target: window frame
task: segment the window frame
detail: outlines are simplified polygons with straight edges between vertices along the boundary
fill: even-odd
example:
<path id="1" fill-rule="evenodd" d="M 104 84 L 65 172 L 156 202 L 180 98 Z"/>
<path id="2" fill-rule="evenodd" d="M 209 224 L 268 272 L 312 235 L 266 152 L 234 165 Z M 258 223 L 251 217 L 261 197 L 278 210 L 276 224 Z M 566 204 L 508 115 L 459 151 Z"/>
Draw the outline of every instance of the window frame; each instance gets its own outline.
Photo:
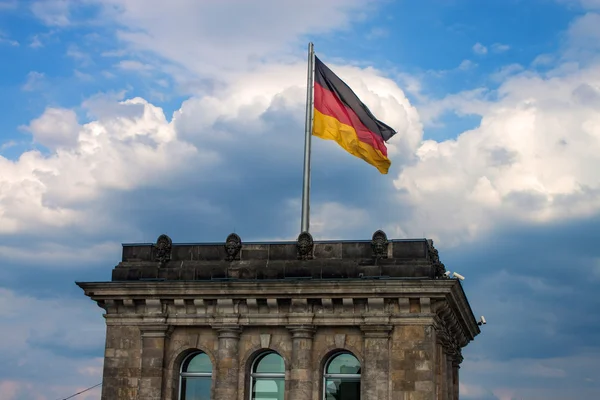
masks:
<path id="1" fill-rule="evenodd" d="M 322 376 L 322 386 L 323 386 L 321 399 L 326 400 L 327 388 L 327 379 L 356 380 L 362 385 L 362 363 L 356 355 L 349 351 L 343 350 L 345 351 L 338 351 L 329 356 L 324 364 Z M 327 370 L 334 359 L 344 354 L 348 354 L 355 358 L 358 362 L 360 366 L 361 373 L 357 374 L 327 373 Z M 360 399 L 360 393 L 359 396 Z"/>
<path id="2" fill-rule="evenodd" d="M 249 387 L 248 400 L 255 400 L 253 391 L 254 387 L 254 381 L 256 378 L 263 379 L 282 379 L 284 383 L 284 400 L 285 398 L 285 361 L 283 357 L 277 352 L 273 350 L 267 350 L 259 353 L 255 356 L 253 361 L 250 367 L 250 372 L 249 376 L 250 378 Z M 284 371 L 279 373 L 266 373 L 254 372 L 255 368 L 258 364 L 262 360 L 270 354 L 275 354 L 283 360 L 284 364 Z"/>
<path id="3" fill-rule="evenodd" d="M 210 378 L 211 382 L 211 390 L 212 392 L 213 379 L 214 365 L 211 358 L 205 351 L 197 350 L 187 355 L 182 361 L 180 365 L 179 372 L 179 389 L 178 400 L 184 400 L 182 391 L 183 389 L 183 380 L 186 378 Z M 184 372 L 183 369 L 185 365 L 195 357 L 204 353 L 209 360 L 211 365 L 211 373 L 203 372 Z M 209 396 L 213 394 L 211 393 Z"/>

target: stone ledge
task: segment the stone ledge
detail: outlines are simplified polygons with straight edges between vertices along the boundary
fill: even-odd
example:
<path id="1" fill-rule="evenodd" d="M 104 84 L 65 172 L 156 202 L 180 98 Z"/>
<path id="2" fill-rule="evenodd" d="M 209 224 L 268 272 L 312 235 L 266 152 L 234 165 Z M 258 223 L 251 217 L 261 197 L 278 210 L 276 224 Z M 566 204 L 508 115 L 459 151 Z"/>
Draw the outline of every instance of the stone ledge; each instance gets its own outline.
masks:
<path id="1" fill-rule="evenodd" d="M 371 241 L 365 240 L 355 241 L 314 241 L 313 255 L 315 259 L 371 259 L 372 255 Z M 243 243 L 235 260 L 297 260 L 297 252 L 296 241 L 269 243 L 265 242 Z M 171 243 L 169 262 L 186 261 L 222 261 L 226 259 L 227 255 L 224 242 L 220 243 Z M 407 239 L 405 240 L 389 240 L 387 252 L 389 258 L 398 259 L 428 259 L 428 239 Z M 123 244 L 122 262 L 158 261 L 154 252 L 156 245 L 151 243 L 141 244 Z"/>

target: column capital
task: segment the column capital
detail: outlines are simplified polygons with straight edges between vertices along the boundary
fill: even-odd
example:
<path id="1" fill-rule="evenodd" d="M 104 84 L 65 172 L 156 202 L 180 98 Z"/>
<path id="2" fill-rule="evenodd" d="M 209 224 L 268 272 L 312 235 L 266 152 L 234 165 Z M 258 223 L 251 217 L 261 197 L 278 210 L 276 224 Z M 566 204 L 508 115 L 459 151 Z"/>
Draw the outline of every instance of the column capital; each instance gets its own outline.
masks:
<path id="1" fill-rule="evenodd" d="M 300 338 L 308 339 L 312 339 L 316 331 L 316 327 L 312 325 L 291 325 L 286 327 L 291 333 L 293 339 Z"/>
<path id="2" fill-rule="evenodd" d="M 392 330 L 392 325 L 361 325 L 360 328 L 365 338 L 385 338 L 385 339 L 389 338 L 390 334 Z"/>
<path id="3" fill-rule="evenodd" d="M 218 339 L 224 338 L 239 339 L 242 329 L 239 325 L 216 325 L 211 327 L 218 332 Z"/>

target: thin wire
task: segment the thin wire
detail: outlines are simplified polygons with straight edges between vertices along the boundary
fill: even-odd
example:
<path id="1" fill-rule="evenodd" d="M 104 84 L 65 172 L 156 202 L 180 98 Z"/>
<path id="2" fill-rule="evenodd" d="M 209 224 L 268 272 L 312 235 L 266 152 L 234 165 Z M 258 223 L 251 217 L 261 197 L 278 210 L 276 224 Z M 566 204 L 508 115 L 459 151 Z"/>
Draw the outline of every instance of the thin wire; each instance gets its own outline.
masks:
<path id="1" fill-rule="evenodd" d="M 62 400 L 67 400 L 72 398 L 97 387 L 103 384 L 102 383 L 101 381 L 100 383 L 88 388 L 84 390 L 74 394 L 68 397 L 61 399 Z"/>

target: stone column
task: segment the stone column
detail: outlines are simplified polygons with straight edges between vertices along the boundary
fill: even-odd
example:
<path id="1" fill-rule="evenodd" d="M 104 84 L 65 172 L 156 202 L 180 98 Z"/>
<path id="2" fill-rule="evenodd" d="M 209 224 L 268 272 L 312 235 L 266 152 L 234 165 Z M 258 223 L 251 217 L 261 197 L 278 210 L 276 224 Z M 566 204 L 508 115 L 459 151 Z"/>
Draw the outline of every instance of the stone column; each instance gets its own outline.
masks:
<path id="1" fill-rule="evenodd" d="M 240 326 L 223 326 L 213 327 L 218 333 L 218 346 L 216 375 L 215 396 L 214 400 L 232 400 L 238 398 L 239 360 L 238 354 L 239 352 L 239 342 L 241 330 Z"/>
<path id="2" fill-rule="evenodd" d="M 361 377 L 361 400 L 387 400 L 389 397 L 389 339 L 391 328 L 389 325 L 378 325 L 374 326 L 360 326 L 363 333 L 364 340 L 363 363 Z"/>
<path id="3" fill-rule="evenodd" d="M 447 399 L 452 400 L 454 399 L 454 389 L 453 380 L 454 382 L 453 373 L 453 358 L 454 358 L 452 354 L 447 354 L 446 357 L 446 366 L 447 380 L 446 378 Z"/>
<path id="4" fill-rule="evenodd" d="M 447 391 L 446 386 L 446 356 L 445 354 L 442 340 L 438 337 L 436 345 L 436 400 L 446 400 Z"/>
<path id="5" fill-rule="evenodd" d="M 305 400 L 312 397 L 313 384 L 312 375 L 312 354 L 313 338 L 315 331 L 315 327 L 308 325 L 302 325 L 298 326 L 289 326 L 288 329 L 292 336 L 292 356 L 290 372 L 289 392 L 286 398 L 289 400 Z"/>
<path id="6" fill-rule="evenodd" d="M 458 400 L 459 398 L 459 375 L 460 363 L 462 362 L 463 358 L 459 351 L 459 353 L 454 358 L 452 363 L 453 369 L 453 395 L 452 399 L 454 400 Z"/>
<path id="7" fill-rule="evenodd" d="M 165 348 L 165 340 L 170 334 L 171 330 L 168 325 L 155 325 L 151 326 L 140 326 L 142 344 L 141 355 L 141 376 L 139 386 L 139 398 L 146 400 L 161 400 L 163 383 L 163 367 Z"/>

